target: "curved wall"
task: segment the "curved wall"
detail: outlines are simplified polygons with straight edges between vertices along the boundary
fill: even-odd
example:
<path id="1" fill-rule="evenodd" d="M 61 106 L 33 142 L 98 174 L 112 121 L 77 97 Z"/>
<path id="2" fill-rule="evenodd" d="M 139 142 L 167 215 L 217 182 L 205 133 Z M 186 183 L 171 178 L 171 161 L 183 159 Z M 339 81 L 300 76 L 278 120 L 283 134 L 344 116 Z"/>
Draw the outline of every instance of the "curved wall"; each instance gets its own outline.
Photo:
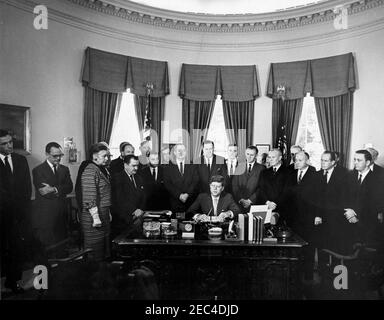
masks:
<path id="1" fill-rule="evenodd" d="M 262 96 L 256 100 L 254 143 L 271 143 L 271 101 L 265 94 L 270 63 L 318 58 L 350 52 L 354 52 L 357 67 L 358 87 L 355 94 L 352 140 L 352 150 L 359 148 L 366 142 L 373 143 L 384 156 L 384 97 L 382 93 L 384 86 L 384 0 L 354 2 L 337 0 L 283 13 L 243 16 L 214 16 L 179 14 L 187 23 L 177 22 L 177 14 L 122 1 L 104 1 L 104 5 L 98 1 L 74 0 L 55 0 L 47 1 L 49 23 L 47 30 L 34 30 L 33 25 L 33 8 L 37 3 L 27 0 L 6 0 L 0 4 L 1 20 L 1 64 L 0 103 L 30 106 L 32 111 L 32 154 L 29 158 L 31 168 L 44 158 L 43 148 L 48 141 L 62 141 L 65 136 L 73 136 L 84 156 L 83 137 L 83 89 L 80 82 L 80 74 L 84 50 L 88 46 L 104 50 L 143 58 L 168 61 L 171 93 L 166 98 L 166 120 L 170 120 L 170 130 L 181 128 L 181 100 L 178 96 L 178 86 L 181 64 L 249 65 L 256 64 Z M 344 31 L 334 28 L 332 8 L 343 3 L 348 11 L 348 27 Z M 131 6 L 135 11 L 122 13 L 121 5 Z M 210 18 L 217 25 L 213 26 L 205 24 Z M 237 18 L 241 25 L 232 25 Z M 141 10 L 143 14 L 136 16 L 137 10 Z M 382 155 L 379 162 L 384 163 Z M 106 2 L 116 5 L 111 7 Z M 159 20 L 158 15 L 165 17 Z"/>

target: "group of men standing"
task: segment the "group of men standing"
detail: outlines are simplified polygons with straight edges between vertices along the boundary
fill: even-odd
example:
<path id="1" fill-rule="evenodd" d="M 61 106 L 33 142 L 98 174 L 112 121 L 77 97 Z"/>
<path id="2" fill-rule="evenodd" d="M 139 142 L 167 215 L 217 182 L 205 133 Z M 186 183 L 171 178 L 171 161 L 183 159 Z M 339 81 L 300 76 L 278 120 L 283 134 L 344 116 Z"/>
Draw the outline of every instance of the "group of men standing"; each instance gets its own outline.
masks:
<path id="1" fill-rule="evenodd" d="M 228 159 L 214 154 L 214 142 L 206 140 L 202 144 L 202 155 L 191 163 L 187 159 L 187 148 L 182 144 L 176 144 L 167 154 L 171 160 L 160 164 L 159 154 L 151 151 L 146 142 L 141 143 L 141 156 L 134 156 L 135 148 L 128 142 L 120 143 L 120 156 L 108 165 L 112 189 L 112 237 L 121 234 L 131 237 L 141 236 L 144 210 L 170 210 L 174 212 L 185 212 L 187 219 L 215 216 L 222 220 L 235 218 L 240 213 L 249 212 L 251 205 L 265 204 L 280 216 L 280 221 L 287 224 L 313 246 L 327 248 L 340 252 L 349 252 L 355 242 L 382 241 L 381 228 L 384 210 L 384 169 L 375 163 L 378 154 L 375 149 L 359 150 L 354 153 L 354 169 L 350 171 L 339 165 L 337 152 L 325 151 L 321 157 L 321 168 L 318 172 L 309 163 L 309 155 L 298 146 L 291 147 L 293 164 L 285 165 L 280 149 L 269 150 L 266 166 L 257 162 L 258 150 L 256 146 L 247 146 L 243 157 L 239 157 L 237 145 L 228 145 Z M 2 261 L 7 279 L 6 285 L 15 291 L 19 290 L 17 282 L 21 275 L 20 254 L 23 241 L 20 227 L 30 209 L 31 183 L 28 164 L 25 158 L 13 152 L 12 138 L 5 130 L 0 130 L 0 173 L 2 240 Z M 63 154 L 60 145 L 52 141 L 46 147 L 46 160 L 32 171 L 36 197 L 31 223 L 34 235 L 46 247 L 65 238 L 64 203 L 66 195 L 72 192 L 73 187 L 68 168 L 59 162 Z"/>

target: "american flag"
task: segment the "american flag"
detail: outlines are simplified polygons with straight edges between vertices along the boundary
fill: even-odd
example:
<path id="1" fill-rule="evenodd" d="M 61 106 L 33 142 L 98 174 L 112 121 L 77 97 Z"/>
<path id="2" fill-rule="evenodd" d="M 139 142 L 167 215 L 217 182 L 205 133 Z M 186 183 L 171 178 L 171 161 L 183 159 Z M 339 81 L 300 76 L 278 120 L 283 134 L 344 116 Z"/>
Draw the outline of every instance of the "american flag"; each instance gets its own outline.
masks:
<path id="1" fill-rule="evenodd" d="M 277 139 L 277 148 L 281 150 L 283 157 L 284 160 L 288 159 L 287 158 L 288 153 L 287 150 L 287 141 L 286 130 L 286 126 L 284 125 L 279 126 L 279 127 Z"/>
<path id="2" fill-rule="evenodd" d="M 144 122 L 143 129 L 144 127 L 143 134 L 143 139 L 149 141 L 151 140 L 151 117 L 150 102 L 151 94 L 153 90 L 153 84 L 151 83 L 147 83 L 146 86 L 146 94 L 147 98 L 145 112 Z"/>

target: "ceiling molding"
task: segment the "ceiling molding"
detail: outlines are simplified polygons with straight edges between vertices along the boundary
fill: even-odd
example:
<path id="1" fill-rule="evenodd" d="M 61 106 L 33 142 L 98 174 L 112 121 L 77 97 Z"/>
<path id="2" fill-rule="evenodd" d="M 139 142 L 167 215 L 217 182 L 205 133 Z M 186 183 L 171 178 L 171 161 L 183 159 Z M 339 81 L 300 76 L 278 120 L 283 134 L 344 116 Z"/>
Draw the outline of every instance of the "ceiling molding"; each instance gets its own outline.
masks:
<path id="1" fill-rule="evenodd" d="M 79 29 L 116 39 L 138 44 L 183 50 L 212 52 L 216 51 L 235 52 L 265 51 L 287 49 L 329 43 L 340 40 L 350 39 L 356 37 L 376 31 L 384 29 L 384 19 L 379 19 L 354 26 L 348 27 L 348 29 L 329 32 L 320 34 L 303 36 L 292 39 L 283 39 L 271 41 L 264 41 L 265 37 L 258 37 L 252 38 L 251 42 L 249 37 L 241 39 L 233 34 L 230 41 L 227 37 L 220 42 L 210 41 L 205 41 L 203 46 L 201 41 L 194 41 L 190 39 L 178 39 L 170 38 L 158 32 L 155 36 L 127 31 L 128 29 L 116 28 L 81 18 L 73 15 L 49 7 L 49 18 L 54 21 Z M 5 0 L 5 2 L 26 12 L 31 13 L 33 8 L 37 3 L 30 0 Z"/>
<path id="2" fill-rule="evenodd" d="M 185 13 L 155 8 L 125 0 L 65 0 L 74 4 L 105 14 L 118 17 L 124 19 L 137 23 L 141 23 L 164 28 L 169 28 L 179 30 L 199 32 L 224 33 L 252 32 L 269 31 L 295 28 L 318 23 L 332 21 L 336 18 L 335 8 L 342 7 L 348 10 L 348 15 L 352 15 L 384 5 L 384 0 L 332 0 L 296 8 L 278 11 L 270 13 L 254 14 L 244 14 L 222 15 Z"/>

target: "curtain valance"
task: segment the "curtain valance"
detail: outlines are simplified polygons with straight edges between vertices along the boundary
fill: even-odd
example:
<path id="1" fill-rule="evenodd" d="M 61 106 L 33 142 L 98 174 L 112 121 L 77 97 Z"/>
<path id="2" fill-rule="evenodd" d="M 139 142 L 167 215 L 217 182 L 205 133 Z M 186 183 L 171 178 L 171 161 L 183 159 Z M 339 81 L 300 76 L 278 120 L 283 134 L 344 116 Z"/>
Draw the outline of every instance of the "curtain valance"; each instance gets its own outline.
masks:
<path id="1" fill-rule="evenodd" d="M 132 93 L 143 96 L 146 94 L 146 84 L 149 83 L 153 84 L 153 89 L 152 96 L 157 97 L 164 96 L 169 94 L 168 66 L 167 62 L 144 59 L 117 54 L 95 49 L 88 47 L 85 53 L 85 60 L 82 75 L 82 79 L 83 85 L 101 91 L 116 93 L 125 92 L 129 87 Z"/>

